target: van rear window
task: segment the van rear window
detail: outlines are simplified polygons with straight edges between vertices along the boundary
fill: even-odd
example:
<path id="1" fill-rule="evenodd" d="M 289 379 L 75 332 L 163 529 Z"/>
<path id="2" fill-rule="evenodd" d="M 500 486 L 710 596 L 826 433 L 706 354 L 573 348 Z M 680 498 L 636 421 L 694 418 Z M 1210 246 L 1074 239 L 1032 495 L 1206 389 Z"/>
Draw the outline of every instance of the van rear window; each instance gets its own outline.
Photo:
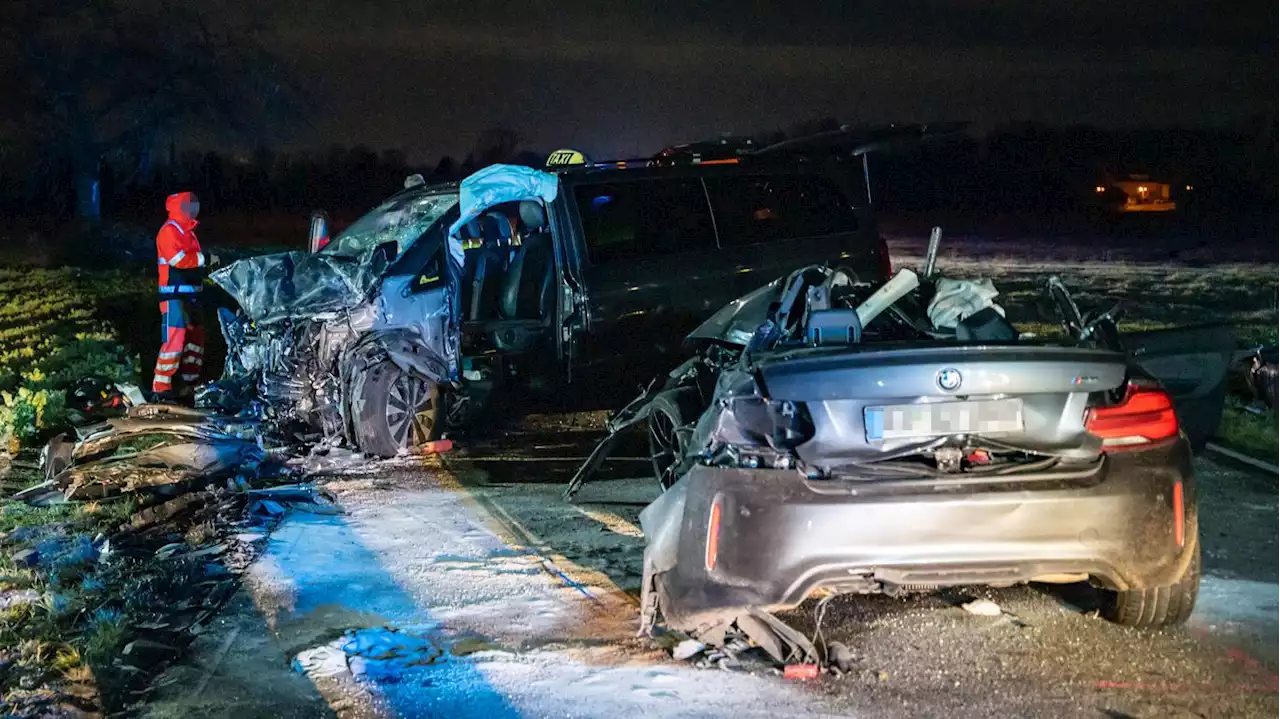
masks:
<path id="1" fill-rule="evenodd" d="M 725 247 L 852 232 L 857 229 L 858 221 L 850 202 L 838 184 L 830 178 L 816 175 L 769 174 L 765 175 L 734 175 L 704 178 L 717 224 L 721 246 Z"/>
<path id="2" fill-rule="evenodd" d="M 607 262 L 715 248 L 715 230 L 701 183 L 696 179 L 654 179 L 581 186 L 575 187 L 575 197 L 582 223 L 590 262 L 598 264 Z"/>

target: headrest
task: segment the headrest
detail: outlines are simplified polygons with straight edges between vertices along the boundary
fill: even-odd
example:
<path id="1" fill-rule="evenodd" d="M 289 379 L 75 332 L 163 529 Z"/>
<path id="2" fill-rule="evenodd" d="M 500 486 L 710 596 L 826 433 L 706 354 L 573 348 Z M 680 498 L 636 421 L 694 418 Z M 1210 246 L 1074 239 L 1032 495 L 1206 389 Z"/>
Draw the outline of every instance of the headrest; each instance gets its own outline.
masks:
<path id="1" fill-rule="evenodd" d="M 482 227 L 479 219 L 474 219 L 464 224 L 459 230 L 458 235 L 460 240 L 474 239 L 478 239 L 482 237 Z"/>
<path id="2" fill-rule="evenodd" d="M 544 208 L 540 202 L 527 200 L 520 202 L 519 207 L 520 220 L 526 231 L 535 231 L 543 229 L 547 225 L 547 220 Z"/>
<path id="3" fill-rule="evenodd" d="M 509 239 L 513 235 L 511 224 L 507 217 L 501 213 L 497 212 L 489 212 L 482 216 L 479 221 L 481 223 L 484 239 L 504 240 Z"/>

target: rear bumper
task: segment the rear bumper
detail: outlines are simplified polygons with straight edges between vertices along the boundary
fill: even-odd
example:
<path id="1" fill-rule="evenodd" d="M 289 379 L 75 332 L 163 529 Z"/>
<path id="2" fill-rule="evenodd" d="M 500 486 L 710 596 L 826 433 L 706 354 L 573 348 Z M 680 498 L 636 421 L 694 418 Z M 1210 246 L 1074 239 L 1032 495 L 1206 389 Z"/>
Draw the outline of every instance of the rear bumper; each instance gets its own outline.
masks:
<path id="1" fill-rule="evenodd" d="M 648 541 L 645 568 L 653 575 L 667 621 L 680 625 L 682 616 L 695 623 L 698 616 L 748 606 L 773 609 L 795 606 L 817 588 L 864 593 L 892 587 L 922 587 L 1021 582 L 1056 574 L 1087 574 L 1113 589 L 1141 588 L 1172 583 L 1180 576 L 1195 542 L 1195 496 L 1188 444 L 1181 440 L 1158 449 L 1112 454 L 1093 466 L 979 483 L 924 479 L 886 483 L 861 480 L 807 480 L 796 472 L 696 467 L 643 513 L 642 520 Z M 1184 510 L 1184 541 L 1180 547 L 1175 537 L 1174 485 L 1180 483 Z M 714 566 L 706 567 L 712 505 L 720 507 Z"/>

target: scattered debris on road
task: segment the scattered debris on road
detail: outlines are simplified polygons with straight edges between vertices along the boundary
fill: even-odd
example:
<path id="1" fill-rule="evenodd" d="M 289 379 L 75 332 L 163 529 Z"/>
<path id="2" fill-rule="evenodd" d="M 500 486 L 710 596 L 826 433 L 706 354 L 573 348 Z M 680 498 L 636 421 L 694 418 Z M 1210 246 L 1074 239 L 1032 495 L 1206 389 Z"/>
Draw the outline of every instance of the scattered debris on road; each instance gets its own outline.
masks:
<path id="1" fill-rule="evenodd" d="M 785 666 L 783 673 L 784 678 L 790 680 L 808 681 L 817 679 L 819 675 L 819 666 L 816 664 L 790 664 Z"/>
<path id="2" fill-rule="evenodd" d="M 258 477 L 283 472 L 284 450 L 265 448 L 256 427 L 204 412 L 171 405 L 142 405 L 129 408 L 124 416 L 108 419 L 104 423 L 77 429 L 78 439 L 73 442 L 64 434 L 52 439 L 43 451 L 42 460 L 46 481 L 12 498 L 34 503 L 51 501 L 51 495 L 59 492 L 64 500 L 102 500 L 122 494 L 148 490 L 174 495 L 229 478 L 242 487 Z"/>
<path id="3" fill-rule="evenodd" d="M 701 653 L 706 649 L 706 645 L 693 639 L 686 639 L 677 644 L 673 651 L 673 658 L 679 661 L 688 660 Z"/>
<path id="4" fill-rule="evenodd" d="M 4 515 L 13 516 L 17 507 L 81 519 L 76 525 L 53 522 L 20 527 L 0 536 L 13 565 L 28 573 L 20 585 L 0 585 L 0 611 L 26 610 L 49 618 L 47 625 L 66 624 L 65 632 L 88 636 L 96 652 L 115 652 L 112 656 L 90 655 L 97 683 L 76 706 L 99 711 L 100 690 L 108 687 L 113 711 L 146 698 L 150 679 L 181 654 L 240 586 L 239 576 L 258 555 L 270 530 L 290 511 L 330 514 L 342 512 L 332 494 L 312 484 L 298 482 L 311 469 L 347 469 L 369 464 L 366 458 L 323 446 L 302 457 L 297 445 L 266 437 L 261 422 L 167 404 L 136 404 L 131 400 L 110 406 L 109 417 L 96 408 L 83 412 L 74 436 L 57 435 L 44 447 L 37 470 L 44 479 L 9 496 L 22 504 L 6 505 Z M 58 675 L 45 673 L 23 680 L 48 689 L 31 695 L 11 695 L 0 713 L 25 717 L 41 703 L 83 690 L 67 686 Z M 78 529 L 87 522 L 96 529 Z"/>
<path id="5" fill-rule="evenodd" d="M 1002 608 L 994 602 L 988 599 L 978 599 L 960 605 L 968 613 L 979 616 L 995 617 L 1003 614 Z"/>

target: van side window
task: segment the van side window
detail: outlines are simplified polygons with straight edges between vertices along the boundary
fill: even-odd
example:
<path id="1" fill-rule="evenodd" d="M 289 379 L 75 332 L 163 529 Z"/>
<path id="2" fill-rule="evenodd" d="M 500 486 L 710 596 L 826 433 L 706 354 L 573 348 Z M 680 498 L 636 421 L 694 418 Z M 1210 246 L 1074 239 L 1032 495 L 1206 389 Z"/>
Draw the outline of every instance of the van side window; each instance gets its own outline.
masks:
<path id="1" fill-rule="evenodd" d="M 574 191 L 583 227 L 589 260 L 592 264 L 715 248 L 715 231 L 702 186 L 698 180 L 673 178 L 577 186 Z"/>
<path id="2" fill-rule="evenodd" d="M 816 175 L 793 175 L 779 174 L 707 177 L 705 181 L 718 226 L 721 246 L 745 245 L 855 231 L 858 225 L 857 218 L 849 200 L 837 183 L 830 178 Z"/>

